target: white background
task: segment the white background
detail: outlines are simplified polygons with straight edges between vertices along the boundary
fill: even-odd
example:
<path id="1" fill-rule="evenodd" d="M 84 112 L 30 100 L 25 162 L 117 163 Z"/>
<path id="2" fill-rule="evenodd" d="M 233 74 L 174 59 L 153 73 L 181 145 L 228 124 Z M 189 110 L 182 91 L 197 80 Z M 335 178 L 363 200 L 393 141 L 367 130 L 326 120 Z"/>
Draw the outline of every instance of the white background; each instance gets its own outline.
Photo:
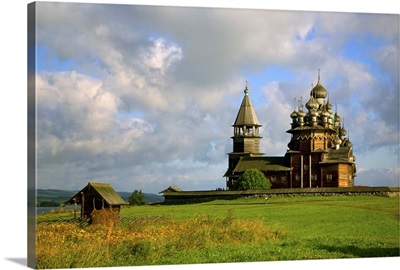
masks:
<path id="1" fill-rule="evenodd" d="M 1 36 L 1 77 L 2 83 L 0 108 L 1 112 L 1 137 L 0 141 L 1 159 L 1 180 L 3 184 L 1 191 L 1 235 L 0 240 L 1 244 L 0 269 L 26 269 L 27 247 L 27 220 L 26 216 L 27 172 L 27 119 L 26 115 L 27 101 L 27 5 L 30 1 L 3 1 L 0 18 Z M 356 1 L 346 1 L 342 0 L 328 1 L 305 0 L 299 1 L 280 0 L 273 3 L 262 3 L 258 0 L 237 1 L 207 0 L 186 1 L 182 0 L 157 1 L 153 0 L 141 1 L 116 1 L 117 3 L 132 4 L 142 4 L 219 7 L 255 8 L 297 10 L 333 11 L 400 14 L 400 10 L 398 0 Z M 202 265 L 129 267 L 108 269 L 228 269 L 232 270 L 246 268 L 257 269 L 263 269 L 267 268 L 278 269 L 294 268 L 299 269 L 361 269 L 358 267 L 378 268 L 400 266 L 400 257 L 396 258 L 382 258 L 304 261 L 252 263 Z M 94 3 L 111 3 L 111 1 L 80 1 Z M 79 2 L 77 1 L 62 1 L 66 2 Z"/>

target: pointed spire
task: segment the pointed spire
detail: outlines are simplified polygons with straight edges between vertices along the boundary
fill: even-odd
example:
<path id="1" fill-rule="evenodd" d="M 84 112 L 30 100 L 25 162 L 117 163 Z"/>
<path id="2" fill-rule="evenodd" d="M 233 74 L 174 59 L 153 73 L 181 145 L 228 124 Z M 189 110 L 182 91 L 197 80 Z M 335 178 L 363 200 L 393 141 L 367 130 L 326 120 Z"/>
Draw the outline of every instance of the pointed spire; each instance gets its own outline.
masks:
<path id="1" fill-rule="evenodd" d="M 261 126 L 258 121 L 257 117 L 251 102 L 248 94 L 249 92 L 248 88 L 247 87 L 247 80 L 246 83 L 246 87 L 244 91 L 245 94 L 242 101 L 241 106 L 237 115 L 236 119 L 234 123 L 234 126 Z"/>

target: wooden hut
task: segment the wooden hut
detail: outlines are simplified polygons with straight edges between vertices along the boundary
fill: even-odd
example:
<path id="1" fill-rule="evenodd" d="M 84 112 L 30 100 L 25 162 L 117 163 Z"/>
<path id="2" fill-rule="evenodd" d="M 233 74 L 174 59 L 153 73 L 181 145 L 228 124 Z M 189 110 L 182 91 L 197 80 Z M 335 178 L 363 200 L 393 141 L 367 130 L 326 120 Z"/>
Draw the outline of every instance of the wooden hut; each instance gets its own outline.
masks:
<path id="1" fill-rule="evenodd" d="M 90 218 L 93 211 L 98 210 L 105 208 L 111 209 L 115 212 L 119 214 L 121 205 L 128 205 L 114 189 L 107 183 L 103 183 L 89 182 L 87 186 L 86 186 L 80 191 L 67 201 L 66 200 L 65 205 L 70 204 L 76 205 L 81 205 L 80 218 Z M 76 218 L 76 211 L 75 216 Z"/>

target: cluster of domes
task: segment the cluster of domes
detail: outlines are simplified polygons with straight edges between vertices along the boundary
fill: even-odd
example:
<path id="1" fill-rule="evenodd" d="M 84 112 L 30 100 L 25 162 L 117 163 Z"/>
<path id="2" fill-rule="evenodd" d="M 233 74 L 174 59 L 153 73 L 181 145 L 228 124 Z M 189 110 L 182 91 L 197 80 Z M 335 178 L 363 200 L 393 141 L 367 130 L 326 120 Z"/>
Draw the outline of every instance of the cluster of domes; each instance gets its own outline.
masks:
<path id="1" fill-rule="evenodd" d="M 307 101 L 305 105 L 307 112 L 304 111 L 302 101 L 302 97 L 299 101 L 298 106 L 298 110 L 294 109 L 290 116 L 292 119 L 292 128 L 310 127 L 331 129 L 335 133 L 335 137 L 332 141 L 332 147 L 337 149 L 342 146 L 351 147 L 352 145 L 349 139 L 346 138 L 347 132 L 344 128 L 342 119 L 337 112 L 333 113 L 332 110 L 333 106 L 330 102 L 328 92 L 321 83 L 319 73 L 318 76 L 318 81 L 316 85 L 311 88 L 309 101 Z M 327 101 L 325 102 L 326 97 Z"/>

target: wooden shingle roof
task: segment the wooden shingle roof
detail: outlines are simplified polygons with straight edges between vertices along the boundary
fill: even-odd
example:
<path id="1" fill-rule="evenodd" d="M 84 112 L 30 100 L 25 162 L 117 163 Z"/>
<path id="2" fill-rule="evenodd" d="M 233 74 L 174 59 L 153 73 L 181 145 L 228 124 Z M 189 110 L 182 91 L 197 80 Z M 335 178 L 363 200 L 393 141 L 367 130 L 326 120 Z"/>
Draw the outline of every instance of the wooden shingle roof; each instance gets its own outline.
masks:
<path id="1" fill-rule="evenodd" d="M 248 95 L 248 91 L 247 86 L 245 90 L 245 95 L 243 99 L 237 116 L 233 126 L 262 126 L 260 125 L 253 107 L 249 97 Z"/>
<path id="2" fill-rule="evenodd" d="M 93 189 L 107 204 L 112 205 L 127 205 L 128 203 L 124 201 L 118 193 L 112 188 L 110 184 L 106 183 L 89 182 L 87 186 L 85 187 L 65 203 L 66 204 L 73 203 L 75 198 L 79 198 L 81 193 L 85 193 L 85 191 L 89 189 Z"/>
<path id="3" fill-rule="evenodd" d="M 167 189 L 163 189 L 165 190 L 159 192 L 159 193 L 172 192 L 182 192 L 182 190 L 178 187 L 174 185 L 171 186 L 170 185 Z"/>
<path id="4" fill-rule="evenodd" d="M 264 156 L 260 157 L 242 157 L 236 166 L 233 171 L 235 173 L 241 173 L 249 169 L 251 169 L 255 168 L 261 171 L 288 171 L 292 170 L 292 168 L 285 166 L 285 161 L 284 157 L 273 157 Z"/>
<path id="5" fill-rule="evenodd" d="M 341 147 L 338 149 L 329 149 L 328 152 L 327 156 L 324 161 L 320 162 L 320 164 L 335 163 L 354 163 L 350 161 L 351 149 L 351 147 Z"/>

